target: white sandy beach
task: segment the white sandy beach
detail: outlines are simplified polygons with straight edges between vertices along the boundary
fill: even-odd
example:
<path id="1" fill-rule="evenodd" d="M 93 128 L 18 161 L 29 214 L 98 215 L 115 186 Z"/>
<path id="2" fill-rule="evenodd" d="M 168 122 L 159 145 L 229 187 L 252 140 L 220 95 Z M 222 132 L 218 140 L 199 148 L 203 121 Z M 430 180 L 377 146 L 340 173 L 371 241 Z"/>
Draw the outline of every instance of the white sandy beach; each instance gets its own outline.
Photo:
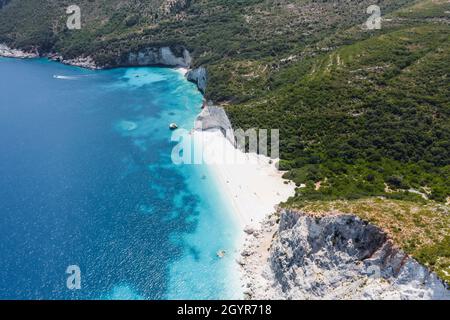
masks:
<path id="1" fill-rule="evenodd" d="M 182 75 L 185 76 L 189 71 L 189 69 L 187 68 L 181 67 L 177 67 L 173 69 L 178 72 Z"/>
<path id="2" fill-rule="evenodd" d="M 282 178 L 282 173 L 277 170 L 275 166 L 276 161 L 271 162 L 269 158 L 261 155 L 244 153 L 236 148 L 224 137 L 220 131 L 196 131 L 193 133 L 196 143 L 203 138 L 204 157 L 220 185 L 222 190 L 226 193 L 231 203 L 237 219 L 243 229 L 247 226 L 256 226 L 268 215 L 275 212 L 276 206 L 281 202 L 285 201 L 295 193 L 295 185 Z"/>
<path id="3" fill-rule="evenodd" d="M 204 150 L 204 160 L 208 165 L 218 184 L 220 190 L 231 205 L 231 211 L 234 215 L 234 219 L 238 224 L 240 234 L 236 235 L 236 250 L 232 255 L 237 262 L 232 265 L 231 274 L 242 274 L 235 278 L 235 283 L 231 286 L 232 296 L 238 299 L 244 298 L 246 281 L 240 263 L 241 251 L 245 249 L 246 240 L 251 236 L 243 232 L 251 229 L 258 230 L 265 217 L 275 212 L 277 205 L 295 194 L 295 184 L 282 178 L 282 172 L 279 172 L 275 166 L 276 161 L 270 161 L 270 158 L 252 153 L 244 153 L 234 147 L 228 139 L 219 131 L 191 131 L 197 148 L 199 143 L 203 145 L 199 148 Z"/>

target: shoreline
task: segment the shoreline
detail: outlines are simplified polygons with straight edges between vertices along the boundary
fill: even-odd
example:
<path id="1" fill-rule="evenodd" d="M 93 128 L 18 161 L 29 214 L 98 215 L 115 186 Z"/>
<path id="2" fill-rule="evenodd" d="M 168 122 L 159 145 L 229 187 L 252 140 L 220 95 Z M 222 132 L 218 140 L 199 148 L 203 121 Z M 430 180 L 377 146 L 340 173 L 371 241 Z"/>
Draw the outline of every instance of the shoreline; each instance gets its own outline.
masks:
<path id="1" fill-rule="evenodd" d="M 237 274 L 235 286 L 240 289 L 244 299 L 249 298 L 248 287 L 248 278 L 253 276 L 243 266 L 249 262 L 247 258 L 249 247 L 258 247 L 258 257 L 254 264 L 263 267 L 268 256 L 267 249 L 271 244 L 275 223 L 265 228 L 266 224 L 277 210 L 280 203 L 286 201 L 289 197 L 294 196 L 296 187 L 294 183 L 282 178 L 283 172 L 279 171 L 275 165 L 276 161 L 264 156 L 251 153 L 245 153 L 234 147 L 228 139 L 219 130 L 207 131 L 195 130 L 191 133 L 196 143 L 202 143 L 203 150 L 208 169 L 214 177 L 220 192 L 228 204 L 232 219 L 236 222 L 239 234 L 236 235 L 235 245 L 236 251 L 232 253 L 234 262 L 231 271 Z M 231 161 L 224 161 L 225 157 Z M 266 228 L 266 233 L 261 231 Z"/>
<path id="2" fill-rule="evenodd" d="M 0 57 L 10 58 L 25 59 L 37 58 L 40 57 L 38 53 L 34 52 L 28 52 L 22 51 L 24 50 L 10 48 L 9 46 L 0 43 Z"/>
<path id="3" fill-rule="evenodd" d="M 295 184 L 282 178 L 283 173 L 278 170 L 275 165 L 278 160 L 252 153 L 245 153 L 235 147 L 223 134 L 220 130 L 199 130 L 193 129 L 192 133 L 195 139 L 202 139 L 203 146 L 212 164 L 206 164 L 212 174 L 221 194 L 229 205 L 233 215 L 232 219 L 236 222 L 239 232 L 236 236 L 236 252 L 233 253 L 235 261 L 232 266 L 232 271 L 238 271 L 239 275 L 236 279 L 236 285 L 240 287 L 245 295 L 245 288 L 246 282 L 243 276 L 242 262 L 241 258 L 244 254 L 249 242 L 253 241 L 255 235 L 264 221 L 277 210 L 277 206 L 295 194 Z M 19 59 L 44 58 L 64 64 L 89 69 L 106 69 L 97 66 L 91 58 L 80 58 L 69 60 L 63 60 L 61 56 L 57 54 L 40 55 L 36 53 L 31 53 L 9 48 L 8 46 L 0 44 L 0 56 Z M 181 74 L 188 82 L 187 75 L 192 69 L 179 66 L 166 66 Z M 221 163 L 222 159 L 232 157 L 235 163 Z"/>
<path id="4" fill-rule="evenodd" d="M 294 183 L 282 178 L 283 173 L 276 168 L 277 159 L 272 160 L 268 157 L 251 153 L 245 153 L 234 147 L 228 139 L 219 131 L 193 131 L 195 141 L 202 139 L 206 161 L 209 168 L 210 167 L 222 188 L 230 200 L 229 201 L 236 213 L 236 217 L 243 230 L 247 227 L 251 227 L 255 228 L 269 215 L 276 211 L 278 204 L 285 201 L 295 193 L 295 185 Z"/>
<path id="5" fill-rule="evenodd" d="M 32 52 L 24 51 L 20 49 L 14 49 L 4 44 L 0 44 L 0 57 L 20 59 L 29 59 L 46 58 L 50 61 L 58 62 L 67 65 L 83 68 L 91 70 L 98 70 L 107 69 L 97 66 L 91 57 L 80 57 L 78 58 L 65 60 L 62 56 L 57 53 L 47 53 L 42 55 L 37 52 Z"/>
<path id="6" fill-rule="evenodd" d="M 190 70 L 190 69 L 183 67 L 174 67 L 173 69 L 177 72 L 184 76 L 185 78 L 186 76 L 186 75 Z"/>

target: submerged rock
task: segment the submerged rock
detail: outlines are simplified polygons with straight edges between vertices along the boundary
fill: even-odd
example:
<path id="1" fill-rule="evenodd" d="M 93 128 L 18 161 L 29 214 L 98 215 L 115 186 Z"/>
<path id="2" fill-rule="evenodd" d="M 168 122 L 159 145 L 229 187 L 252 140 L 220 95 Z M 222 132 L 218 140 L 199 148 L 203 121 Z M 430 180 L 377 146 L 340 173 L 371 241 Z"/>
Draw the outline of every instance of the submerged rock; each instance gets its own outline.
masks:
<path id="1" fill-rule="evenodd" d="M 120 122 L 119 122 L 117 126 L 121 131 L 131 131 L 135 130 L 138 126 L 137 124 L 131 121 L 128 121 L 124 120 Z"/>
<path id="2" fill-rule="evenodd" d="M 225 250 L 219 250 L 216 254 L 219 258 L 223 258 L 225 256 L 226 252 Z"/>

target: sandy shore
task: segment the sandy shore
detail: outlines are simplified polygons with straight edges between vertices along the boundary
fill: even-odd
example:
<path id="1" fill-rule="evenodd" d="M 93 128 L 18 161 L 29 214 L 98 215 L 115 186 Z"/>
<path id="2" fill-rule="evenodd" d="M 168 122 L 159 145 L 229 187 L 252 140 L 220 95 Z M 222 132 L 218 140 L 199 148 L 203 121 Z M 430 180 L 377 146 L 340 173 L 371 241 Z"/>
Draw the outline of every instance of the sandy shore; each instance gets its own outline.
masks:
<path id="1" fill-rule="evenodd" d="M 204 155 L 205 161 L 210 167 L 221 187 L 230 200 L 238 221 L 243 229 L 248 226 L 256 227 L 268 215 L 275 212 L 276 206 L 281 202 L 285 201 L 295 193 L 295 184 L 282 178 L 282 172 L 278 171 L 275 165 L 276 161 L 272 161 L 267 157 L 255 154 L 244 153 L 236 148 L 218 131 L 211 132 L 209 131 L 195 131 L 194 134 L 196 143 L 203 143 Z M 198 142 L 200 138 L 202 141 Z"/>
<path id="2" fill-rule="evenodd" d="M 178 72 L 182 75 L 185 76 L 189 71 L 189 69 L 188 68 L 180 67 L 176 67 L 174 70 Z"/>
<path id="3" fill-rule="evenodd" d="M 261 253 L 257 264 L 262 267 L 266 265 L 267 249 L 263 249 L 270 245 L 273 233 L 265 232 L 265 239 L 261 239 L 262 233 L 255 230 L 260 230 L 263 222 L 267 220 L 268 216 L 275 212 L 279 203 L 285 201 L 295 194 L 295 184 L 282 178 L 282 174 L 275 166 L 276 161 L 272 161 L 267 157 L 255 154 L 249 154 L 235 148 L 229 140 L 219 131 L 193 131 L 192 135 L 196 146 L 203 150 L 203 157 L 219 185 L 220 190 L 231 205 L 231 209 L 240 231 L 236 238 L 236 246 L 237 250 L 234 254 L 235 263 L 232 269 L 233 274 L 241 274 L 236 278 L 235 289 L 241 292 L 243 299 L 248 296 L 247 280 L 248 276 L 242 266 L 242 258 L 251 243 L 255 243 L 255 238 Z M 254 237 L 258 235 L 258 240 Z"/>
<path id="4" fill-rule="evenodd" d="M 235 219 L 238 224 L 240 232 L 236 239 L 237 243 L 236 261 L 240 259 L 241 251 L 249 246 L 244 246 L 245 241 L 253 239 L 254 234 L 249 235 L 249 230 L 259 230 L 263 221 L 271 214 L 275 212 L 277 205 L 295 194 L 295 184 L 282 178 L 282 174 L 275 166 L 277 161 L 261 155 L 245 153 L 235 148 L 223 135 L 220 131 L 193 131 L 192 135 L 197 145 L 201 145 L 204 152 L 204 158 L 219 185 L 220 190 L 229 202 Z M 80 58 L 72 60 L 64 60 L 58 56 L 49 58 L 67 64 L 92 69 L 98 69 L 91 58 Z M 11 49 L 0 44 L 0 56 L 20 58 L 30 58 L 38 56 L 23 51 Z M 272 233 L 268 233 L 262 242 L 264 248 L 270 245 Z M 184 76 L 188 73 L 189 69 L 181 67 L 177 67 L 173 69 Z M 243 287 L 246 283 L 236 278 L 238 286 Z M 259 265 L 263 266 L 265 256 L 261 255 Z M 236 271 L 240 271 L 240 266 L 236 263 Z M 262 254 L 266 251 L 261 249 Z"/>

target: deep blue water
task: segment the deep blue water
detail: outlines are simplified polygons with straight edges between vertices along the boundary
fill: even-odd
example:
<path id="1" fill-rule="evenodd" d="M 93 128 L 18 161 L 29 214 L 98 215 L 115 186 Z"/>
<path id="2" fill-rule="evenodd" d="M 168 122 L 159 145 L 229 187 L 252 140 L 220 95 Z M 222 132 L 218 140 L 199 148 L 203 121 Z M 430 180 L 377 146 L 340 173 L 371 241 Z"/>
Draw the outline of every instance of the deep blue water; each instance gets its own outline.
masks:
<path id="1" fill-rule="evenodd" d="M 223 249 L 230 253 L 234 252 L 237 227 L 206 166 L 175 166 L 169 156 L 174 145 L 168 125 L 173 121 L 190 130 L 203 100 L 193 84 L 188 82 L 176 71 L 163 68 L 127 68 L 98 71 L 86 70 L 43 60 L 20 60 L 0 58 L 0 299 L 158 299 L 177 298 L 192 299 L 233 298 L 241 296 L 234 284 L 237 276 L 232 270 L 234 265 L 231 253 L 221 259 L 216 256 L 217 251 Z M 66 267 L 77 264 L 81 270 L 81 290 L 69 290 L 66 286 Z"/>

